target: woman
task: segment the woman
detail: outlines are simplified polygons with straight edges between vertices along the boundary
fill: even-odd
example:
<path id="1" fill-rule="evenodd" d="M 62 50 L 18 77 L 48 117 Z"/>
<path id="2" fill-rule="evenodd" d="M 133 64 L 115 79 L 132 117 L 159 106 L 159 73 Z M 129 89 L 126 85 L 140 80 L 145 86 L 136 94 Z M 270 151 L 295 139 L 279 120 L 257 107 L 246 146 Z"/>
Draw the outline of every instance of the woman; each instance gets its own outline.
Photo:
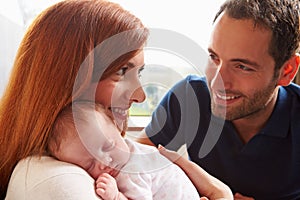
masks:
<path id="1" fill-rule="evenodd" d="M 128 109 L 133 102 L 141 102 L 146 98 L 139 81 L 139 74 L 144 65 L 143 48 L 148 36 L 148 31 L 143 25 L 140 20 L 116 4 L 100 0 L 70 0 L 57 3 L 40 14 L 29 28 L 20 45 L 15 61 L 9 83 L 1 100 L 0 111 L 0 165 L 1 177 L 0 181 L 1 193 L 0 199 L 4 199 L 7 192 L 7 199 L 17 199 L 21 198 L 34 199 L 98 199 L 94 192 L 94 188 L 89 185 L 94 183 L 86 172 L 77 167 L 63 163 L 48 157 L 48 142 L 51 137 L 51 129 L 56 117 L 62 109 L 73 101 L 80 99 L 95 101 L 102 104 L 110 110 L 121 126 L 127 115 Z M 11 181 L 8 189 L 9 180 Z"/>

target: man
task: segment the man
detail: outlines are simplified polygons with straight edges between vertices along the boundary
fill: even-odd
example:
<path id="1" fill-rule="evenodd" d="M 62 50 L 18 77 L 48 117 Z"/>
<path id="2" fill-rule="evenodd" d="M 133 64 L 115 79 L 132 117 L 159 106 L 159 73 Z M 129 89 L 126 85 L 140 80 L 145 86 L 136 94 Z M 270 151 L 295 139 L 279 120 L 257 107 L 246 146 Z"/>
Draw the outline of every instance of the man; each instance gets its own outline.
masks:
<path id="1" fill-rule="evenodd" d="M 229 185 L 235 194 L 235 199 L 300 199 L 300 87 L 291 83 L 298 69 L 300 63 L 299 54 L 299 0 L 229 0 L 222 5 L 214 20 L 214 25 L 208 49 L 209 55 L 206 73 L 206 77 L 190 76 L 176 84 L 166 95 L 153 115 L 152 120 L 138 140 L 140 142 L 153 145 L 161 144 L 171 149 L 176 150 L 186 143 L 190 159 L 205 169 L 212 175 Z"/>

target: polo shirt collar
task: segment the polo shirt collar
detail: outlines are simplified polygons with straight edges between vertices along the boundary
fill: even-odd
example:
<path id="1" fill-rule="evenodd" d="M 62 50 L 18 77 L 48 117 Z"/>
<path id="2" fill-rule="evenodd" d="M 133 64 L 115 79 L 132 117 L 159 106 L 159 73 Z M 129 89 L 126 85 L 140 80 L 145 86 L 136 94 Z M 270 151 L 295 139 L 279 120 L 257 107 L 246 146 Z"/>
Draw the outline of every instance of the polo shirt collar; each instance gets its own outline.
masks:
<path id="1" fill-rule="evenodd" d="M 268 122 L 265 127 L 261 130 L 260 134 L 262 134 L 274 137 L 279 137 L 283 138 L 286 137 L 289 131 L 290 121 L 290 116 L 291 108 L 290 110 L 291 104 L 291 99 L 287 92 L 285 88 L 281 87 L 279 89 L 277 101 L 273 112 Z"/>

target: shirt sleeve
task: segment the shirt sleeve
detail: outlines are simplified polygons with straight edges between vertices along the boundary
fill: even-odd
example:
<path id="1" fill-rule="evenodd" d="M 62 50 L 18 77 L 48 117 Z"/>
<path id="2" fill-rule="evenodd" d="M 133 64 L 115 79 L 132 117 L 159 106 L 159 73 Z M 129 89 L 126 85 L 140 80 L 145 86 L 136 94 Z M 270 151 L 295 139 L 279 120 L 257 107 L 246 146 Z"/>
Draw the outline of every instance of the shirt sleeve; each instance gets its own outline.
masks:
<path id="1" fill-rule="evenodd" d="M 153 112 L 151 121 L 148 125 L 145 130 L 147 135 L 150 139 L 155 145 L 161 144 L 165 146 L 166 148 L 174 150 L 178 150 L 184 143 L 184 138 L 182 132 L 182 110 L 185 110 L 185 90 L 187 82 L 186 79 L 180 81 L 176 84 L 168 91 L 159 104 L 154 112 Z"/>

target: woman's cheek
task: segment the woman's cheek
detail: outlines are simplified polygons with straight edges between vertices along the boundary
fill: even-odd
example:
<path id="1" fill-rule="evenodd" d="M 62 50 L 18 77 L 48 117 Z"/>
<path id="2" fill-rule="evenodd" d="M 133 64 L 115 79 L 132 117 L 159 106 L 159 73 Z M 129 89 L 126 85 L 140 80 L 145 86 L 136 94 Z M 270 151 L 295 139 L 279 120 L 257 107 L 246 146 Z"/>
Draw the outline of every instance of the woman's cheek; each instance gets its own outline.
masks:
<path id="1" fill-rule="evenodd" d="M 95 100 L 96 102 L 101 104 L 105 107 L 110 107 L 111 103 L 112 95 L 114 88 L 115 88 L 114 85 L 110 84 L 101 84 L 101 82 L 99 82 L 99 83 L 96 90 L 95 95 Z"/>

